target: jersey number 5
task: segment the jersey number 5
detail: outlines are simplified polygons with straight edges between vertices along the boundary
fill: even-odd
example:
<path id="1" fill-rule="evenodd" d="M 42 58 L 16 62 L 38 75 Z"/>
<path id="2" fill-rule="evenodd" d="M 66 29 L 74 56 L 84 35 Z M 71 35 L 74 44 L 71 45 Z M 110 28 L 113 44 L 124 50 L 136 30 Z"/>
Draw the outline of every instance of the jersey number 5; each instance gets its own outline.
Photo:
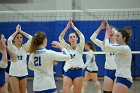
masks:
<path id="1" fill-rule="evenodd" d="M 34 57 L 34 65 L 37 66 L 41 66 L 41 58 L 39 57 Z"/>

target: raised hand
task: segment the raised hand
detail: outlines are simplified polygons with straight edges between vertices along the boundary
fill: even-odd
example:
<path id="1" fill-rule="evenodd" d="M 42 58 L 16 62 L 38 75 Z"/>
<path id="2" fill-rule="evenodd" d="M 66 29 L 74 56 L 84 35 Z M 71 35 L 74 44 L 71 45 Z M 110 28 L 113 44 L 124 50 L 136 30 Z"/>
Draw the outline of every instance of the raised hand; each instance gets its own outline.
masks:
<path id="1" fill-rule="evenodd" d="M 69 19 L 69 22 L 68 22 L 66 27 L 69 28 L 71 27 L 71 24 Z"/>
<path id="2" fill-rule="evenodd" d="M 56 41 L 52 41 L 51 45 L 52 43 L 52 47 L 62 49 L 63 47 L 60 43 Z"/>
<path id="3" fill-rule="evenodd" d="M 106 28 L 106 30 L 109 35 L 112 34 L 113 34 L 112 27 L 110 26 L 109 25 L 107 21 L 108 20 L 105 20 Z"/>
<path id="4" fill-rule="evenodd" d="M 4 51 L 2 50 L 6 49 L 6 43 L 5 45 L 4 41 L 0 40 L 0 51 Z"/>
<path id="5" fill-rule="evenodd" d="M 21 31 L 21 26 L 18 24 L 16 28 L 16 31 L 19 32 Z"/>
<path id="6" fill-rule="evenodd" d="M 112 33 L 112 27 L 109 26 L 106 28 L 105 39 L 108 39 Z"/>
<path id="7" fill-rule="evenodd" d="M 72 28 L 74 28 L 75 27 L 71 19 L 70 18 L 70 23 Z"/>
<path id="8" fill-rule="evenodd" d="M 101 24 L 99 28 L 101 29 L 105 29 L 107 24 L 107 21 L 105 19 Z"/>

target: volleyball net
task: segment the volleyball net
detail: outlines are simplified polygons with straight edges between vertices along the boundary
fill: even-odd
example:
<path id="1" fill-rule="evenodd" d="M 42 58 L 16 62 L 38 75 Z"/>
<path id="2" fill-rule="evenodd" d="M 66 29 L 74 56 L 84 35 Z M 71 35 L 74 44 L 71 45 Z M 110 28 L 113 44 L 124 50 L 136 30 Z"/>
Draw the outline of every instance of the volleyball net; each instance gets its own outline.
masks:
<path id="1" fill-rule="evenodd" d="M 7 22 L 18 22 L 22 21 L 33 22 L 41 22 L 61 20 L 66 20 L 70 19 L 79 20 L 91 20 L 89 21 L 98 20 L 105 20 L 103 19 L 110 20 L 139 20 L 140 18 L 140 8 L 126 9 L 93 9 L 77 10 L 15 10 L 10 7 L 7 6 L 8 10 L 9 11 L 0 11 L 0 21 Z"/>

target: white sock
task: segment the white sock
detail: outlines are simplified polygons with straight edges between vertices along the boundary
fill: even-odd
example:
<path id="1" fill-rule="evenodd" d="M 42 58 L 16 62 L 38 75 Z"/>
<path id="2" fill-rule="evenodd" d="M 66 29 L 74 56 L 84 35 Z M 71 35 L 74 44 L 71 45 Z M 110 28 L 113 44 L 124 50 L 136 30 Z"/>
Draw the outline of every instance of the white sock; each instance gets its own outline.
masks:
<path id="1" fill-rule="evenodd" d="M 97 90 L 97 93 L 101 93 L 101 90 Z"/>
<path id="2" fill-rule="evenodd" d="M 96 81 L 95 84 L 96 89 L 98 87 L 100 87 L 100 85 L 99 81 Z M 101 89 L 99 89 L 98 88 L 97 93 L 101 93 Z"/>
<path id="3" fill-rule="evenodd" d="M 85 93 L 85 89 L 82 89 L 82 93 Z"/>
<path id="4" fill-rule="evenodd" d="M 87 87 L 87 82 L 83 82 L 83 84 L 82 93 L 85 93 L 85 89 L 83 88 Z"/>

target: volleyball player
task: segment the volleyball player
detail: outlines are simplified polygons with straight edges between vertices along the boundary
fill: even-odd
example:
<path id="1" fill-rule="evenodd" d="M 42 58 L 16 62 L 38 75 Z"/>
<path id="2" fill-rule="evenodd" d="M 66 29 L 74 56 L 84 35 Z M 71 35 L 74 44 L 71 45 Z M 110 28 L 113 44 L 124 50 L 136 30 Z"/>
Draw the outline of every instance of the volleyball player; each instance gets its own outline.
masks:
<path id="1" fill-rule="evenodd" d="M 7 51 L 10 56 L 11 60 L 13 60 L 13 62 L 16 61 L 17 58 L 14 53 L 12 53 L 8 47 L 7 47 L 5 43 L 6 43 L 6 40 L 4 35 L 0 33 L 0 93 L 8 93 L 7 87 L 6 84 L 5 80 L 6 82 L 5 73 L 5 68 L 7 68 L 8 62 L 7 64 L 8 60 L 7 53 Z"/>
<path id="2" fill-rule="evenodd" d="M 32 36 L 21 30 L 21 26 L 19 25 L 17 25 L 16 30 L 8 39 L 8 45 L 12 51 L 16 54 L 18 58 L 17 62 L 14 62 L 16 63 L 11 62 L 9 73 L 10 78 L 9 76 L 10 84 L 12 89 L 12 93 L 26 93 L 27 79 L 28 72 L 27 69 L 27 64 L 26 60 L 27 56 L 27 49 L 28 49 L 32 39 Z M 28 39 L 27 43 L 23 44 L 22 45 L 23 39 L 23 34 L 27 39 L 28 37 Z"/>
<path id="3" fill-rule="evenodd" d="M 104 93 L 112 93 L 114 81 L 115 79 L 116 68 L 117 68 L 115 60 L 115 56 L 113 52 L 108 52 L 103 49 L 103 41 L 102 41 L 98 39 L 97 40 L 97 36 L 101 30 L 106 28 L 107 23 L 108 22 L 104 20 L 99 27 L 93 34 L 90 38 L 94 43 L 98 46 L 105 52 L 106 52 L 106 56 L 105 69 L 104 82 L 103 89 Z M 117 30 L 114 28 L 109 28 L 112 30 L 112 34 L 111 32 L 109 39 L 110 39 L 110 44 L 115 45 L 116 45 L 116 36 Z"/>
<path id="4" fill-rule="evenodd" d="M 82 68 L 84 64 L 83 61 L 82 57 L 85 41 L 84 35 L 76 28 L 71 20 L 70 19 L 66 27 L 61 33 L 59 37 L 59 40 L 62 45 L 67 49 L 71 56 L 71 60 L 69 60 L 69 61 L 65 63 L 64 68 L 65 73 L 64 71 L 63 84 L 63 93 L 69 93 L 73 92 L 71 90 L 72 85 L 74 85 L 74 93 L 81 93 L 82 91 L 83 75 L 83 73 Z M 68 40 L 70 44 L 66 43 L 64 39 L 64 36 L 67 31 L 70 27 L 71 27 L 76 31 L 71 33 L 70 32 Z M 80 42 L 78 45 L 78 38 L 76 34 L 80 37 Z"/>
<path id="5" fill-rule="evenodd" d="M 113 89 L 113 93 L 128 93 L 128 89 L 132 86 L 132 82 L 133 82 L 131 74 L 131 64 L 132 56 L 130 47 L 128 45 L 129 39 L 131 35 L 131 30 L 129 29 L 125 29 L 127 28 L 120 30 L 119 29 L 116 35 L 116 42 L 119 44 L 115 46 L 116 45 L 112 45 L 109 43 L 109 39 L 111 32 L 111 31 L 107 29 L 106 32 L 105 38 L 105 42 L 104 46 L 105 50 L 109 52 L 113 52 L 115 54 L 115 58 L 117 66 L 116 73 L 116 81 Z"/>
<path id="6" fill-rule="evenodd" d="M 50 50 L 48 50 L 45 48 L 47 45 L 47 38 L 45 33 L 43 32 L 39 32 L 35 34 L 32 40 L 31 45 L 29 49 L 29 53 L 32 55 L 30 55 L 29 64 L 29 68 L 34 71 L 34 75 L 33 88 L 34 93 L 57 93 L 54 77 L 53 70 L 53 65 L 54 61 L 65 61 L 70 60 L 70 56 L 68 52 L 66 50 L 61 44 L 55 41 L 52 42 L 53 47 L 58 48 L 60 48 L 64 54 L 58 53 L 54 51 Z M 64 55 L 65 54 L 67 55 Z"/>
<path id="7" fill-rule="evenodd" d="M 6 51 L 6 46 L 5 43 L 2 40 L 0 40 L 0 93 L 8 93 L 7 89 L 6 89 L 6 85 L 5 85 L 5 71 L 4 68 L 6 68 L 7 67 L 7 51 Z M 2 35 L 1 35 L 2 36 Z M 2 38 L 2 37 L 1 38 Z"/>
<path id="8" fill-rule="evenodd" d="M 86 62 L 83 68 L 83 69 L 87 68 L 86 69 L 84 77 L 83 88 L 82 93 L 85 93 L 85 91 L 87 88 L 88 80 L 91 79 L 92 79 L 92 80 L 95 85 L 97 92 L 97 93 L 101 93 L 101 88 L 100 84 L 98 80 L 98 68 L 96 64 L 95 56 L 93 52 L 95 52 L 96 51 L 93 43 L 90 41 L 91 42 L 86 42 L 85 47 L 85 48 L 87 51 L 86 58 Z"/>

